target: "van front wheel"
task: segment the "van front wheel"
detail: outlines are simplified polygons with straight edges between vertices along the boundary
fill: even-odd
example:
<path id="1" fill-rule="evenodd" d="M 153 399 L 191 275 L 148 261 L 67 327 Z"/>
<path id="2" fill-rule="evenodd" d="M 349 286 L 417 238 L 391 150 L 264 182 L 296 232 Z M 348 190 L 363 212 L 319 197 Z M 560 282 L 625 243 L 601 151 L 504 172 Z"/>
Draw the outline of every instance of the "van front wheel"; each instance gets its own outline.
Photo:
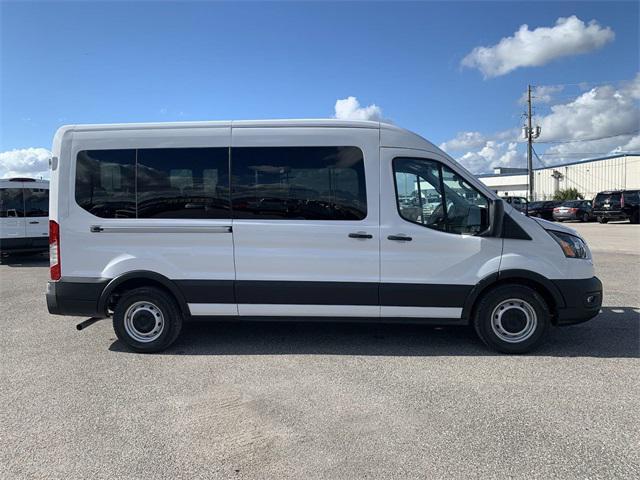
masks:
<path id="1" fill-rule="evenodd" d="M 115 308 L 113 318 L 113 326 L 118 339 L 135 351 L 142 352 L 157 352 L 166 349 L 175 341 L 179 334 L 182 326 L 182 315 L 174 299 L 167 293 L 159 289 L 151 287 L 141 287 L 129 291 L 123 294 Z"/>
<path id="2" fill-rule="evenodd" d="M 480 302 L 476 310 L 474 321 L 475 330 L 482 341 L 490 347 L 501 352 L 515 354 L 528 352 L 541 343 L 550 323 L 551 314 L 545 300 L 534 290 L 528 287 L 519 285 L 502 285 L 488 292 Z"/>

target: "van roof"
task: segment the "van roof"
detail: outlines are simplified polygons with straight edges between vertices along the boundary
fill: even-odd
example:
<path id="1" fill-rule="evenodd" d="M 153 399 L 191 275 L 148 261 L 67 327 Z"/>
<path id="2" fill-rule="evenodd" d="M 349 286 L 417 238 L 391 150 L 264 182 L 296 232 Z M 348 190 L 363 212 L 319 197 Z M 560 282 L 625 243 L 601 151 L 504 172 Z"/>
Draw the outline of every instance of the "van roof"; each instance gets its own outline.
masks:
<path id="1" fill-rule="evenodd" d="M 276 119 L 254 120 L 233 120 L 209 121 L 163 122 L 96 124 L 88 124 L 66 125 L 60 129 L 79 131 L 104 130 L 112 130 L 170 128 L 182 128 L 233 127 L 237 128 L 264 127 L 294 127 L 298 126 L 309 127 L 331 127 L 354 128 L 369 128 L 376 129 L 382 127 L 399 128 L 389 124 L 375 121 L 346 120 L 327 118 L 329 119 Z"/>
<path id="2" fill-rule="evenodd" d="M 137 123 L 103 124 L 89 124 L 67 125 L 60 127 L 56 134 L 56 138 L 60 138 L 68 131 L 80 132 L 95 131 L 140 130 L 225 127 L 240 128 L 267 128 L 290 127 L 318 127 L 379 129 L 381 133 L 381 145 L 391 147 L 395 146 L 439 151 L 439 149 L 422 137 L 408 130 L 389 123 L 375 121 L 357 120 L 346 120 L 330 118 L 321 119 L 287 119 L 253 120 L 212 121 Z"/>

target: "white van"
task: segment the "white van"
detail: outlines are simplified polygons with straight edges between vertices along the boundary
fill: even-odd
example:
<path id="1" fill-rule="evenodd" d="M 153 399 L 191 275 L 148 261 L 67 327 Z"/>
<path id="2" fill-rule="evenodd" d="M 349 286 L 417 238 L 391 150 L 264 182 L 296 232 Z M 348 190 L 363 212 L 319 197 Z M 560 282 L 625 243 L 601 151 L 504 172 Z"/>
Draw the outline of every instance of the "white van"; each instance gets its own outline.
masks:
<path id="1" fill-rule="evenodd" d="M 45 180 L 38 180 L 30 178 L 11 178 L 7 179 L 0 179 L 0 254 L 30 252 L 35 253 L 48 251 L 48 219 L 49 197 L 49 182 Z"/>
<path id="2" fill-rule="evenodd" d="M 46 296 L 50 313 L 112 318 L 117 338 L 138 352 L 160 351 L 177 338 L 183 322 L 192 318 L 364 320 L 474 326 L 481 339 L 497 351 L 523 353 L 538 344 L 550 326 L 589 320 L 600 311 L 603 285 L 595 276 L 590 252 L 582 238 L 570 228 L 519 214 L 445 153 L 419 136 L 396 126 L 376 122 L 329 120 L 281 120 L 188 123 L 64 126 L 55 134 L 51 167 L 50 240 L 51 276 Z"/>

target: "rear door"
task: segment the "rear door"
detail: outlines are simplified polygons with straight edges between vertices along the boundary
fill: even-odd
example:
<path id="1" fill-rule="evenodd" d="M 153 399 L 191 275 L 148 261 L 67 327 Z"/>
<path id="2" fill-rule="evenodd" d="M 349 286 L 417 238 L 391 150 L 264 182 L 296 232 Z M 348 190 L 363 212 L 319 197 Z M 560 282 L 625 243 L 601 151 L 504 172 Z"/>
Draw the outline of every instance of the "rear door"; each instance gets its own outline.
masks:
<path id="1" fill-rule="evenodd" d="M 381 282 L 380 291 L 381 315 L 388 317 L 438 318 L 459 320 L 468 294 L 479 281 L 489 275 L 498 272 L 503 240 L 474 235 L 488 226 L 488 198 L 456 172 L 446 159 L 436 153 L 407 149 L 381 148 Z"/>
<path id="2" fill-rule="evenodd" d="M 234 123 L 231 149 L 233 228 L 236 270 L 236 293 L 239 314 L 251 316 L 296 316 L 378 317 L 379 313 L 378 298 L 379 267 L 378 204 L 378 129 L 314 128 L 265 128 L 237 127 Z"/>
<path id="3" fill-rule="evenodd" d="M 23 182 L 15 182 L 6 182 L 7 185 L 0 188 L 0 237 L 3 241 L 5 248 L 19 247 L 23 244 L 26 233 L 24 210 L 24 201 Z"/>
<path id="4" fill-rule="evenodd" d="M 25 205 L 25 220 L 26 236 L 35 239 L 42 239 L 42 244 L 47 245 L 46 237 L 48 237 L 48 219 L 49 197 L 49 189 L 30 187 L 25 183 L 24 193 Z"/>
<path id="5" fill-rule="evenodd" d="M 70 194 L 68 215 L 58 205 L 58 215 L 61 227 L 61 261 L 63 277 L 114 278 L 132 271 L 148 271 L 159 274 L 173 281 L 182 291 L 193 315 L 238 315 L 232 286 L 235 278 L 229 199 L 229 155 L 230 127 L 203 127 L 149 130 L 130 130 L 112 133 L 99 131 L 74 132 L 73 163 L 69 185 L 60 185 L 60 189 L 69 188 Z"/>

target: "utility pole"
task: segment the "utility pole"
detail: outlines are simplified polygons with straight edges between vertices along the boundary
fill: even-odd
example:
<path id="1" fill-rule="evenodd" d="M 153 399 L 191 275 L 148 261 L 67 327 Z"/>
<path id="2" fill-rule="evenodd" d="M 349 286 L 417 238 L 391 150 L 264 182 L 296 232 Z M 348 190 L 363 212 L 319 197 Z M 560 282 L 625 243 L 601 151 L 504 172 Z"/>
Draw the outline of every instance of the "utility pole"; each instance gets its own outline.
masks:
<path id="1" fill-rule="evenodd" d="M 534 187 L 533 164 L 533 139 L 538 138 L 541 132 L 541 128 L 537 125 L 534 131 L 532 124 L 532 86 L 528 84 L 527 95 L 527 107 L 528 107 L 526 115 L 527 119 L 527 123 L 523 129 L 525 138 L 527 139 L 528 146 L 527 153 L 528 186 L 528 193 L 529 201 L 534 201 Z"/>
<path id="2" fill-rule="evenodd" d="M 527 160 L 529 191 L 529 202 L 534 201 L 534 188 L 533 167 L 533 163 L 532 158 L 533 154 L 532 149 L 533 151 L 532 141 L 533 143 L 532 114 L 531 89 L 531 85 L 528 85 L 527 98 L 528 105 L 527 124 L 527 139 L 528 143 L 527 156 Z"/>

